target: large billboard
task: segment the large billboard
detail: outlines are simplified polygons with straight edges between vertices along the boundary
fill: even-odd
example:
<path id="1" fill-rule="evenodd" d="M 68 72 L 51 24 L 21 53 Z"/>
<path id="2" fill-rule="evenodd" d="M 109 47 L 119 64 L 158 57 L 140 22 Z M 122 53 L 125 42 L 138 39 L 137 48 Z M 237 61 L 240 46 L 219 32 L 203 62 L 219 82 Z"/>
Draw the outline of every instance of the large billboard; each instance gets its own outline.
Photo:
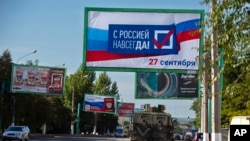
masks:
<path id="1" fill-rule="evenodd" d="M 95 8 L 87 7 L 85 10 L 84 43 L 83 68 L 90 70 L 113 70 L 134 71 L 161 70 L 171 70 L 175 69 L 188 70 L 198 70 L 199 66 L 199 57 L 202 45 L 202 30 L 201 25 L 204 14 L 204 10 L 177 10 L 155 9 L 131 9 L 109 8 Z"/>
<path id="2" fill-rule="evenodd" d="M 58 95 L 62 95 L 64 91 L 65 79 L 66 72 L 65 68 L 62 68 L 37 66 L 21 65 L 13 64 L 12 67 L 11 82 L 10 91 L 13 93 L 18 93 L 37 94 L 41 94 Z"/>
<path id="3" fill-rule="evenodd" d="M 158 99 L 177 98 L 182 98 L 186 99 L 191 98 L 197 98 L 199 93 L 197 92 L 199 91 L 198 84 L 198 75 L 195 70 L 191 72 L 187 73 L 161 73 L 147 72 L 137 73 L 136 90 L 136 94 L 135 98 L 140 99 Z"/>
<path id="4" fill-rule="evenodd" d="M 112 96 L 103 96 L 99 95 L 85 94 L 84 104 L 83 108 L 84 106 L 84 111 L 94 112 L 109 113 L 115 114 L 116 112 L 117 105 L 116 101 L 116 97 Z"/>

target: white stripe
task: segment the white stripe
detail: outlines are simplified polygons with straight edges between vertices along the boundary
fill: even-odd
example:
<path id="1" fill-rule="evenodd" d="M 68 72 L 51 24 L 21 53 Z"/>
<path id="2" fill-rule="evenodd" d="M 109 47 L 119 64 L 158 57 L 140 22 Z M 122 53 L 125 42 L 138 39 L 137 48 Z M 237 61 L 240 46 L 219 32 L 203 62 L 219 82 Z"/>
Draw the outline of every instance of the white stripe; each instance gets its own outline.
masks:
<path id="1" fill-rule="evenodd" d="M 139 24 L 146 25 L 168 25 L 176 23 L 174 22 L 179 22 L 192 19 L 196 19 L 200 17 L 200 14 L 196 14 L 170 13 L 157 13 L 137 12 L 113 12 L 107 11 L 109 12 L 101 11 L 89 11 L 88 16 L 89 16 L 88 27 L 89 27 L 108 30 L 108 25 L 111 24 L 130 24 L 130 25 L 134 24 L 141 25 Z"/>
<path id="2" fill-rule="evenodd" d="M 181 14 L 177 14 L 174 16 L 175 22 L 175 24 L 190 20 L 198 19 L 202 18 L 200 16 L 200 14 L 195 14 L 187 13 L 183 13 Z"/>

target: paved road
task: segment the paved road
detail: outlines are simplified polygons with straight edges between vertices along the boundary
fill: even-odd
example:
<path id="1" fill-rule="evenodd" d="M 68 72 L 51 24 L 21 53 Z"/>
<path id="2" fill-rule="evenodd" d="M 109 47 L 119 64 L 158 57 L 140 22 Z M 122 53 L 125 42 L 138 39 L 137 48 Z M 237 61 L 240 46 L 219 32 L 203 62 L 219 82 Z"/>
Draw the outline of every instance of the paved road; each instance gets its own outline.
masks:
<path id="1" fill-rule="evenodd" d="M 35 136 L 30 138 L 30 141 L 129 141 L 129 138 L 121 138 L 109 137 L 101 136 L 95 137 L 91 136 L 93 137 L 79 136 L 66 136 L 54 135 L 56 136 L 51 136 L 35 137 Z"/>

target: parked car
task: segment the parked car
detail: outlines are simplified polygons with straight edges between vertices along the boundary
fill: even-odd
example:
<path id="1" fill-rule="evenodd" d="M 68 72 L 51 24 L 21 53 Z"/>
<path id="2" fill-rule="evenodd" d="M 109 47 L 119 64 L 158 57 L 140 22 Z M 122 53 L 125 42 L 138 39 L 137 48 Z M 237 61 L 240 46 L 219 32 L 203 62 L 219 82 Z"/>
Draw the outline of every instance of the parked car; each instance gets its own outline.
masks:
<path id="1" fill-rule="evenodd" d="M 184 137 L 184 141 L 192 141 L 193 136 L 192 132 L 186 132 Z"/>
<path id="2" fill-rule="evenodd" d="M 193 141 L 203 141 L 203 133 L 197 132 L 194 137 Z"/>
<path id="3" fill-rule="evenodd" d="M 115 133 L 115 137 L 127 137 L 128 135 L 127 129 L 123 126 L 117 126 L 116 129 Z"/>
<path id="4" fill-rule="evenodd" d="M 192 136 L 188 135 L 185 135 L 184 140 L 185 141 L 192 141 Z"/>
<path id="5" fill-rule="evenodd" d="M 178 133 L 174 133 L 174 140 L 183 140 L 183 136 L 182 135 Z"/>
<path id="6" fill-rule="evenodd" d="M 19 140 L 24 141 L 22 140 L 28 141 L 29 139 L 30 130 L 28 126 L 9 126 L 8 128 L 4 130 L 4 132 L 2 136 L 2 141 L 11 140 Z"/>

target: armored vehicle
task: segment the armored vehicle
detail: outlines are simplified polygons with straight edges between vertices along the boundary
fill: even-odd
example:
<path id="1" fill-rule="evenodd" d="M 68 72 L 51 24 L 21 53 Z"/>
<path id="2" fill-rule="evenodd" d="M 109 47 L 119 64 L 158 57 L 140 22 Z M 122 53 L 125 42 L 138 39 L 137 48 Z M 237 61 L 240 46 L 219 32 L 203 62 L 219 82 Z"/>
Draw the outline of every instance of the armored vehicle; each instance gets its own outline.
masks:
<path id="1" fill-rule="evenodd" d="M 145 107 L 147 107 L 146 110 L 136 113 L 134 113 L 133 126 L 132 135 L 131 133 L 130 141 L 173 141 L 173 134 L 174 126 L 173 128 L 172 118 L 170 114 L 164 112 L 165 107 L 163 105 L 159 105 L 157 109 L 158 110 L 155 110 L 148 105 L 150 104 L 146 104 Z"/>

